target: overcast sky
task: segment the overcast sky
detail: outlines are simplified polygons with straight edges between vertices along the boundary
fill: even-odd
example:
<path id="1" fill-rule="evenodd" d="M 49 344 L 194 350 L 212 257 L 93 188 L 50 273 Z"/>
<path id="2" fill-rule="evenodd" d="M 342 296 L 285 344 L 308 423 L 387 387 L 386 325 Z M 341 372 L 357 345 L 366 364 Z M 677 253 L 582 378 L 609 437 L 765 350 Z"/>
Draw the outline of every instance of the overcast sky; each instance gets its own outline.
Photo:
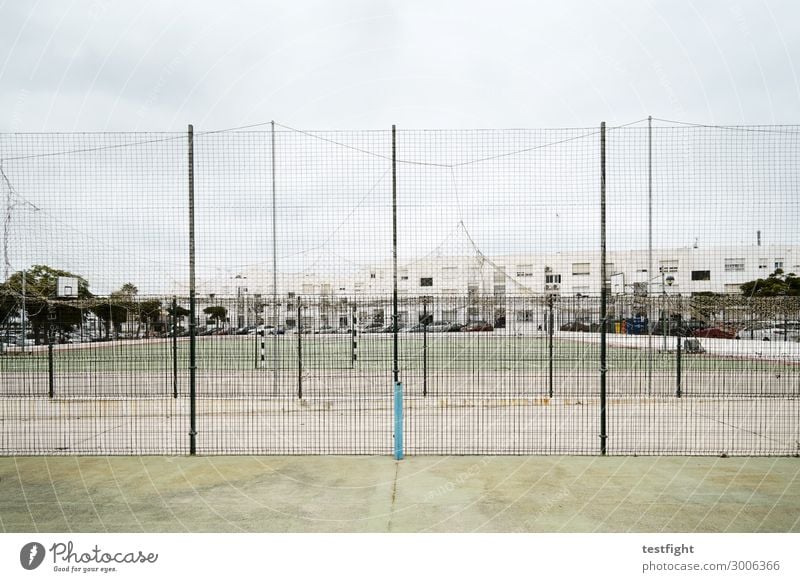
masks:
<path id="1" fill-rule="evenodd" d="M 305 0 L 252 2 L 56 0 L 6 1 L 0 7 L 0 131 L 183 130 L 188 122 L 200 129 L 218 129 L 272 120 L 307 129 L 411 127 L 415 128 L 528 127 L 580 127 L 631 122 L 647 116 L 707 123 L 795 123 L 800 109 L 800 4 L 794 0 L 675 0 L 457 1 Z"/>
<path id="2" fill-rule="evenodd" d="M 187 233 L 186 124 L 196 127 L 198 274 L 228 280 L 247 270 L 270 270 L 275 252 L 281 273 L 363 269 L 390 256 L 391 176 L 389 127 L 394 123 L 403 131 L 398 139 L 400 196 L 399 256 L 405 262 L 437 254 L 490 255 L 598 248 L 598 139 L 596 129 L 542 130 L 536 128 L 596 128 L 602 120 L 617 126 L 648 117 L 706 124 L 797 124 L 800 116 L 800 2 L 794 1 L 580 0 L 555 2 L 394 1 L 172 2 L 161 0 L 133 2 L 40 0 L 0 3 L 0 190 L 13 219 L 3 222 L 5 271 L 43 262 L 90 277 L 94 290 L 109 291 L 130 280 L 153 292 L 185 280 Z M 701 130 L 679 126 L 657 130 L 654 151 L 655 246 L 665 247 L 751 243 L 761 229 L 766 244 L 797 243 L 798 131 Z M 646 123 L 609 134 L 609 243 L 612 249 L 643 248 L 647 245 L 647 158 Z M 380 129 L 385 131 L 309 135 L 281 128 L 276 144 L 276 244 L 273 249 L 269 125 L 257 128 L 263 133 L 201 133 L 273 121 L 304 130 Z M 177 139 L 130 146 L 131 136 L 81 133 L 44 137 L 30 132 L 174 131 Z M 409 129 L 534 128 L 523 132 L 415 132 Z"/>

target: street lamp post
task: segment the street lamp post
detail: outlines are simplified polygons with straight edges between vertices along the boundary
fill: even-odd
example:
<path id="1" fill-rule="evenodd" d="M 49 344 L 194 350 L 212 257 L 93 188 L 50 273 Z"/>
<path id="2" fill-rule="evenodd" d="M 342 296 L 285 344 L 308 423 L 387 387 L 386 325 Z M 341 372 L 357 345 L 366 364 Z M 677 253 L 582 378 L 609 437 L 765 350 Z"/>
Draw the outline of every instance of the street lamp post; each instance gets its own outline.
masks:
<path id="1" fill-rule="evenodd" d="M 668 304 L 667 286 L 671 286 L 674 282 L 674 277 L 670 275 L 665 277 L 663 270 L 661 274 L 662 282 L 662 291 L 664 299 L 664 307 L 662 311 L 666 320 L 665 325 L 662 325 L 662 332 L 664 339 L 663 341 L 664 345 L 664 351 L 667 352 L 667 336 L 669 335 L 670 327 L 670 315 Z"/>
<path id="2" fill-rule="evenodd" d="M 237 301 L 236 305 L 237 311 L 237 329 L 242 329 L 245 325 L 245 317 L 244 310 L 243 293 L 247 293 L 248 289 L 240 283 L 241 281 L 247 279 L 247 277 L 239 274 L 234 278 L 237 282 L 236 292 Z"/>

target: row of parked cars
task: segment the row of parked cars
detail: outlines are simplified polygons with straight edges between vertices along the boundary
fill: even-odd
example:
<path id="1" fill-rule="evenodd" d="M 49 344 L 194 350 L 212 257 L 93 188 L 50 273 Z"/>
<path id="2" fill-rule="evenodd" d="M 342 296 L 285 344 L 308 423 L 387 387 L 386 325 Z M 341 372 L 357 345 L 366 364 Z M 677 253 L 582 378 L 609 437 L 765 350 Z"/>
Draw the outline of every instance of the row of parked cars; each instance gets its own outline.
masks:
<path id="1" fill-rule="evenodd" d="M 204 330 L 197 335 L 283 335 L 287 333 L 296 333 L 321 335 L 336 334 L 351 334 L 353 330 L 347 327 L 336 328 L 332 326 L 324 325 L 317 328 L 306 327 L 286 329 L 282 327 L 264 326 L 248 326 L 233 330 Z M 427 325 L 421 324 L 410 325 L 398 324 L 398 333 L 421 333 L 425 331 L 433 333 L 440 332 L 489 332 L 495 329 L 493 325 L 485 321 L 474 321 L 467 324 L 462 324 L 446 321 L 434 321 Z M 370 323 L 356 329 L 360 333 L 393 333 L 393 324 Z"/>
<path id="2" fill-rule="evenodd" d="M 464 324 L 446 321 L 433 321 L 429 324 L 418 323 L 413 325 L 398 324 L 398 333 L 421 333 L 426 332 L 433 333 L 456 332 L 493 332 L 495 328 L 492 324 L 485 321 L 475 321 Z M 362 333 L 391 333 L 394 331 L 392 323 L 388 325 L 376 324 L 370 324 L 361 329 Z"/>
<path id="3" fill-rule="evenodd" d="M 800 341 L 800 322 L 777 322 L 757 324 L 743 328 L 734 324 L 709 325 L 706 321 L 674 321 L 668 322 L 658 321 L 635 328 L 619 322 L 608 321 L 606 332 L 610 333 L 623 333 L 639 335 L 650 335 L 725 339 L 751 339 L 763 341 Z M 599 323 L 571 322 L 561 326 L 560 331 L 566 331 L 599 332 L 601 327 Z"/>

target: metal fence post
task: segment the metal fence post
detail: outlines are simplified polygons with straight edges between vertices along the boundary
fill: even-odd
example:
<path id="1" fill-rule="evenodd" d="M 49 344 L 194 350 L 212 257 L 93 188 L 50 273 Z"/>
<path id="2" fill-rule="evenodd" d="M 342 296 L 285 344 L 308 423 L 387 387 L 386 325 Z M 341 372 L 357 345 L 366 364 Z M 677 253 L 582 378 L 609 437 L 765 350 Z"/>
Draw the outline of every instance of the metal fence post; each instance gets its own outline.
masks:
<path id="1" fill-rule="evenodd" d="M 173 297 L 172 304 L 172 311 L 170 319 L 172 330 L 172 353 L 173 375 L 173 398 L 178 398 L 178 373 L 177 350 L 177 302 L 176 297 Z"/>
<path id="2" fill-rule="evenodd" d="M 393 326 L 393 368 L 394 390 L 394 455 L 396 460 L 401 460 L 403 456 L 403 386 L 399 379 L 398 315 L 398 290 L 397 267 L 397 184 L 396 161 L 396 126 L 392 125 L 392 236 L 393 246 L 392 250 L 393 258 L 393 308 L 392 312 Z"/>
<path id="3" fill-rule="evenodd" d="M 351 369 L 355 367 L 355 364 L 357 360 L 357 348 L 356 325 L 357 324 L 356 317 L 356 307 L 354 303 L 351 306 L 350 330 L 351 340 Z"/>
<path id="4" fill-rule="evenodd" d="M 279 325 L 279 309 L 277 279 L 277 220 L 276 215 L 277 211 L 276 202 L 276 141 L 275 124 L 274 120 L 270 122 L 271 130 L 270 134 L 271 138 L 270 146 L 271 160 L 270 170 L 271 180 L 272 234 L 272 323 L 275 332 L 272 344 L 273 360 L 273 392 L 273 396 L 278 396 L 279 390 L 279 339 L 278 335 Z M 266 342 L 266 316 L 264 326 L 264 342 Z"/>
<path id="5" fill-rule="evenodd" d="M 682 355 L 681 348 L 681 337 L 679 333 L 676 337 L 676 397 L 681 399 L 682 393 L 682 376 L 681 359 Z"/>
<path id="6" fill-rule="evenodd" d="M 648 267 L 647 276 L 648 278 L 646 291 L 647 299 L 647 326 L 649 326 L 652 312 L 652 285 L 654 276 L 653 259 L 653 232 L 652 227 L 653 223 L 652 200 L 652 116 L 648 116 Z M 653 365 L 652 334 L 648 327 L 647 332 L 647 394 L 649 397 L 652 393 L 652 377 Z"/>
<path id="7" fill-rule="evenodd" d="M 427 306 L 427 301 L 423 305 L 423 396 L 427 397 L 428 375 L 428 353 L 427 330 L 428 321 Z"/>
<path id="8" fill-rule="evenodd" d="M 601 294 L 600 317 L 601 324 L 600 347 L 600 440 L 601 456 L 607 453 L 606 445 L 607 436 L 606 431 L 606 378 L 607 373 L 606 346 L 607 293 L 606 280 L 607 276 L 606 259 L 606 124 L 602 121 L 600 132 L 600 195 L 601 199 L 600 206 L 601 263 L 600 267 L 601 281 Z"/>
<path id="9" fill-rule="evenodd" d="M 397 460 L 402 460 L 404 456 L 403 436 L 403 387 L 401 382 L 394 382 L 394 412 L 393 416 L 394 422 L 394 458 Z"/>
<path id="10" fill-rule="evenodd" d="M 195 223 L 194 192 L 194 162 L 193 139 L 193 127 L 190 123 L 188 127 L 188 178 L 189 200 L 189 297 L 190 301 L 189 346 L 189 370 L 190 422 L 190 455 L 196 455 L 196 319 L 195 257 Z"/>
<path id="11" fill-rule="evenodd" d="M 553 381 L 554 363 L 553 359 L 554 355 L 554 349 L 553 340 L 554 330 L 553 297 L 552 295 L 548 297 L 548 320 L 547 324 L 548 330 L 548 390 L 549 398 L 553 398 Z"/>
<path id="12" fill-rule="evenodd" d="M 302 330 L 303 332 L 302 323 L 302 308 L 300 299 L 298 296 L 297 311 L 297 333 L 298 341 L 297 345 L 298 349 L 297 353 L 298 355 L 298 390 L 297 394 L 299 399 L 302 399 L 302 376 L 303 372 L 302 349 Z"/>
<path id="13" fill-rule="evenodd" d="M 54 368 L 53 337 L 55 325 L 55 315 L 52 304 L 48 302 L 48 325 L 47 330 L 48 352 L 48 395 L 50 399 L 54 398 Z"/>

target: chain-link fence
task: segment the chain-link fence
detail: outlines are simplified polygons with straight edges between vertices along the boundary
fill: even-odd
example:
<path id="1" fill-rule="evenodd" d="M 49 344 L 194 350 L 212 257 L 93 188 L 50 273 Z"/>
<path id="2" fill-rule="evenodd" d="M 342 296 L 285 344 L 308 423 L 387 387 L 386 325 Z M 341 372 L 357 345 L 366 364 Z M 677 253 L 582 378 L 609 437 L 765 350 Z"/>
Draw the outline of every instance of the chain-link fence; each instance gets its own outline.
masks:
<path id="1" fill-rule="evenodd" d="M 620 127 L 535 130 L 300 131 L 277 124 L 237 131 L 154 134 L 0 134 L 4 282 L 0 288 L 0 453 L 7 454 L 594 454 L 800 454 L 800 239 L 800 128 L 792 126 L 709 127 L 647 121 Z"/>

